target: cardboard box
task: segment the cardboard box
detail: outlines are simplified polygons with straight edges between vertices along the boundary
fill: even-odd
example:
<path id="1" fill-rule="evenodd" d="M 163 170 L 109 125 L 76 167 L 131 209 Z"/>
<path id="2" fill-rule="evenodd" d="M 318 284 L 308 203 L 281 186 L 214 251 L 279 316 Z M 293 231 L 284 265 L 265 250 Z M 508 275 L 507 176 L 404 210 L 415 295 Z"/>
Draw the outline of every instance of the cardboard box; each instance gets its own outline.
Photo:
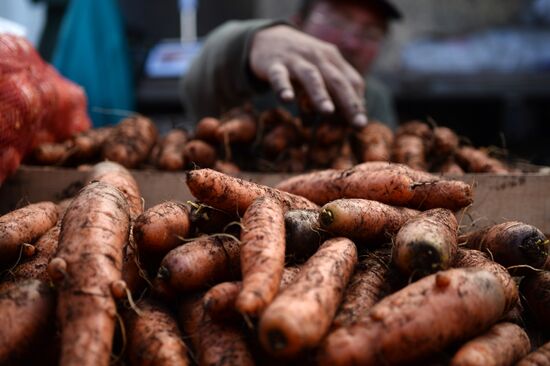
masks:
<path id="1" fill-rule="evenodd" d="M 550 175 L 535 173 L 517 175 L 468 174 L 456 178 L 474 185 L 474 205 L 457 213 L 460 223 L 466 231 L 496 223 L 512 220 L 522 221 L 536 226 L 546 234 L 550 234 Z M 73 169 L 29 166 L 22 166 L 15 175 L 4 182 L 0 189 L 0 213 L 3 214 L 26 203 L 47 200 L 57 201 L 75 194 L 83 185 L 87 176 L 86 172 Z M 163 201 L 172 199 L 184 201 L 193 199 L 185 183 L 185 173 L 172 173 L 157 171 L 137 171 L 131 171 L 139 184 L 146 208 Z M 276 174 L 242 173 L 241 178 L 272 186 L 292 175 L 288 174 Z"/>

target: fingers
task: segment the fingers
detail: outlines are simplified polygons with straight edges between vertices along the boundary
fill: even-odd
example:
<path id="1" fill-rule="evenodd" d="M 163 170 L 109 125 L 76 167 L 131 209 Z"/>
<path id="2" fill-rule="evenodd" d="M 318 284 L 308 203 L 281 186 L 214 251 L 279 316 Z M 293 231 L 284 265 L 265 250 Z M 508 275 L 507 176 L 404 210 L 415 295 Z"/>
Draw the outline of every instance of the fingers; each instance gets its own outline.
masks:
<path id="1" fill-rule="evenodd" d="M 328 59 L 335 65 L 337 69 L 341 71 L 345 77 L 352 85 L 358 95 L 363 96 L 365 92 L 365 85 L 363 77 L 346 61 L 336 47 L 334 47 L 328 50 Z"/>
<path id="2" fill-rule="evenodd" d="M 311 63 L 302 59 L 296 59 L 291 63 L 289 63 L 289 68 L 291 72 L 291 76 L 301 84 L 310 98 L 313 105 L 316 109 L 323 113 L 333 113 L 335 109 L 334 104 L 331 99 L 321 73 L 317 67 Z"/>
<path id="3" fill-rule="evenodd" d="M 294 93 L 287 68 L 281 63 L 277 62 L 270 66 L 267 72 L 267 78 L 273 89 L 276 93 L 282 100 L 287 102 L 293 100 L 295 96 Z"/>

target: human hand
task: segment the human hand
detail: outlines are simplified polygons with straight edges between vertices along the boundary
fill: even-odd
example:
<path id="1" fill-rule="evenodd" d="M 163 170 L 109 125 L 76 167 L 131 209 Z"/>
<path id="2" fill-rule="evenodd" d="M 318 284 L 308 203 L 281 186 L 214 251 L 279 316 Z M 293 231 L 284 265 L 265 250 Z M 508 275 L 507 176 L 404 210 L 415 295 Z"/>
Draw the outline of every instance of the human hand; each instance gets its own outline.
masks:
<path id="1" fill-rule="evenodd" d="M 281 99 L 289 102 L 296 97 L 290 80 L 297 81 L 305 90 L 315 108 L 322 113 L 334 113 L 336 104 L 340 108 L 347 119 L 354 127 L 362 127 L 367 124 L 364 99 L 364 81 L 357 71 L 344 60 L 337 48 L 333 45 L 315 38 L 286 25 L 278 25 L 258 31 L 253 38 L 249 57 L 251 69 L 255 76 L 268 82 Z"/>

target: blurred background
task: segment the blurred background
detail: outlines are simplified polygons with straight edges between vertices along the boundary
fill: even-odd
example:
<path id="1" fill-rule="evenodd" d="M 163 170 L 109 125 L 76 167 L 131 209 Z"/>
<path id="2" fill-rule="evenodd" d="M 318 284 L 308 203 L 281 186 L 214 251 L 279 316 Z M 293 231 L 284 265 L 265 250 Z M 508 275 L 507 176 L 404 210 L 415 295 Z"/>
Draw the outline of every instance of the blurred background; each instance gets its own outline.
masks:
<path id="1" fill-rule="evenodd" d="M 431 120 L 440 125 L 449 126 L 479 146 L 493 146 L 504 149 L 514 156 L 539 164 L 550 165 L 550 0 L 445 0 L 392 0 L 404 15 L 404 19 L 393 25 L 374 73 L 386 82 L 393 92 L 400 121 L 415 119 Z M 200 39 L 217 26 L 230 19 L 271 18 L 285 18 L 295 13 L 298 2 L 289 0 L 199 0 L 196 9 L 196 34 L 180 27 L 183 6 L 178 0 L 119 0 L 118 4 L 128 48 L 128 64 L 133 84 L 133 105 L 136 110 L 153 118 L 162 131 L 188 123 L 178 95 L 178 79 L 195 52 L 200 49 Z M 12 21 L 23 27 L 22 31 L 39 49 L 43 57 L 51 62 L 56 30 L 67 6 L 68 0 L 1 0 L 0 17 L 4 22 Z M 186 38 L 185 48 L 181 42 L 184 34 Z M 195 35 L 199 42 L 193 42 Z"/>

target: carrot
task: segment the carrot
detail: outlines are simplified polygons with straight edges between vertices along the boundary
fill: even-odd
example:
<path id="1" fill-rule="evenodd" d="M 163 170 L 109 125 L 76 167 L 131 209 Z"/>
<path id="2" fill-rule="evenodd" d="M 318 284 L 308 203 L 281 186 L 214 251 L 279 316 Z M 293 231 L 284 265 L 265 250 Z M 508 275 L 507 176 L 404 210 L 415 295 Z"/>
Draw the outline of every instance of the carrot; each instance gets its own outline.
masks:
<path id="1" fill-rule="evenodd" d="M 340 149 L 340 154 L 332 163 L 331 168 L 336 169 L 348 169 L 352 168 L 355 164 L 355 160 L 351 148 L 351 146 L 347 140 L 342 145 Z"/>
<path id="2" fill-rule="evenodd" d="M 318 344 L 329 329 L 333 317 L 342 298 L 345 287 L 350 279 L 357 260 L 357 252 L 354 244 L 347 238 L 334 238 L 325 242 L 319 249 L 303 266 L 295 281 L 277 296 L 261 316 L 259 327 L 259 338 L 264 349 L 274 356 L 285 357 L 296 355 L 308 348 L 313 348 Z"/>
<path id="3" fill-rule="evenodd" d="M 195 129 L 195 133 L 194 138 L 196 139 L 203 140 L 209 142 L 216 142 L 216 132 L 221 124 L 220 120 L 216 118 L 210 117 L 203 117 L 198 123 Z"/>
<path id="4" fill-rule="evenodd" d="M 521 265 L 527 265 L 536 268 L 542 268 L 548 258 L 549 246 L 549 242 L 545 235 L 538 229 L 534 226 L 515 221 L 511 221 L 495 225 L 476 231 L 465 234 L 460 236 L 459 242 L 464 243 L 465 247 L 490 253 L 494 260 L 506 267 Z"/>
<path id="5" fill-rule="evenodd" d="M 227 161 L 217 160 L 214 165 L 213 168 L 215 170 L 228 175 L 236 175 L 240 173 L 241 171 L 239 167 L 235 164 L 229 161 Z"/>
<path id="6" fill-rule="evenodd" d="M 114 127 L 103 127 L 101 128 L 91 129 L 80 133 L 74 137 L 73 141 L 74 147 L 73 146 L 74 151 L 72 152 L 71 157 L 80 161 L 87 161 L 93 159 L 101 152 L 102 146 L 108 136 L 112 134 L 114 130 Z"/>
<path id="7" fill-rule="evenodd" d="M 189 211 L 184 203 L 176 201 L 166 201 L 148 209 L 139 216 L 135 221 L 133 228 L 133 235 L 137 246 L 140 252 L 145 256 L 149 254 L 163 256 L 171 250 L 181 244 L 182 239 L 187 238 L 191 230 L 191 225 L 189 215 Z"/>
<path id="8" fill-rule="evenodd" d="M 179 312 L 180 322 L 185 332 L 190 336 L 196 355 L 198 365 L 203 366 L 209 365 L 228 366 L 243 366 L 254 365 L 254 361 L 246 340 L 244 333 L 237 324 L 226 321 L 219 321 L 211 319 L 209 315 L 204 311 L 201 298 L 196 299 L 186 299 L 180 307 Z"/>
<path id="9" fill-rule="evenodd" d="M 98 181 L 106 183 L 113 186 L 123 193 L 129 205 L 131 218 L 134 219 L 143 212 L 143 204 L 140 191 L 136 181 L 128 169 L 121 165 L 115 162 L 104 161 L 94 165 L 93 168 L 88 177 L 88 181 Z"/>
<path id="10" fill-rule="evenodd" d="M 279 201 L 268 196 L 264 196 L 256 199 L 247 209 L 242 219 L 241 244 L 241 267 L 243 283 L 242 290 L 237 299 L 236 304 L 238 311 L 249 316 L 258 316 L 273 299 L 278 290 L 284 266 L 285 256 L 285 233 L 283 209 Z"/>
<path id="11" fill-rule="evenodd" d="M 471 147 L 465 146 L 458 149 L 455 157 L 457 161 L 468 172 L 482 173 L 509 174 L 509 169 L 502 163 L 498 160 L 490 157 L 484 151 Z"/>
<path id="12" fill-rule="evenodd" d="M 218 319 L 220 320 L 233 318 L 238 314 L 235 306 L 237 298 L 242 289 L 242 281 L 234 281 L 232 282 L 224 282 L 216 285 L 209 289 L 204 295 L 203 302 L 203 306 L 206 312 L 214 319 Z M 286 267 L 283 271 L 279 288 L 279 292 L 280 292 L 290 285 L 295 279 L 300 271 L 300 267 Z"/>
<path id="13" fill-rule="evenodd" d="M 358 263 L 350 282 L 347 287 L 341 304 L 332 323 L 332 329 L 348 326 L 363 320 L 370 309 L 382 298 L 387 278 L 390 273 L 389 261 L 390 257 L 390 252 L 383 250 L 370 252 Z"/>
<path id="14" fill-rule="evenodd" d="M 452 359 L 450 363 L 451 366 L 465 366 L 512 365 L 529 353 L 531 346 L 529 338 L 526 332 L 518 325 L 511 323 L 498 323 L 492 327 L 486 332 L 465 343 L 458 351 Z"/>
<path id="15" fill-rule="evenodd" d="M 413 196 L 407 204 L 408 207 L 424 210 L 434 208 L 446 208 L 454 211 L 467 206 L 473 202 L 473 197 L 472 186 L 464 182 L 444 179 L 428 173 L 412 169 L 404 165 L 398 164 L 391 164 L 380 162 L 368 162 L 355 166 L 355 170 L 374 172 L 391 171 L 392 175 L 398 174 L 406 177 L 412 181 Z"/>
<path id="16" fill-rule="evenodd" d="M 0 330 L 0 364 L 14 364 L 15 360 L 23 354 L 33 351 L 29 347 L 42 337 L 46 336 L 55 310 L 55 298 L 52 289 L 40 280 L 32 279 L 5 284 L 0 290 L 0 316 L 3 320 Z"/>
<path id="17" fill-rule="evenodd" d="M 128 239 L 130 223 L 129 208 L 123 195 L 116 188 L 101 182 L 87 184 L 73 200 L 63 217 L 58 250 L 56 256 L 48 265 L 48 273 L 58 286 L 58 299 L 57 314 L 62 336 L 61 365 L 108 365 L 112 346 L 112 339 L 115 327 L 115 302 L 111 293 L 111 286 L 120 281 L 124 246 Z"/>
<path id="18" fill-rule="evenodd" d="M 450 210 L 444 209 L 433 209 L 424 212 L 417 216 L 410 219 L 400 228 L 393 241 L 392 252 L 392 260 L 394 264 L 404 275 L 409 276 L 417 275 L 421 277 L 438 271 L 448 269 L 454 260 L 458 248 L 457 237 L 458 223 L 455 216 Z"/>
<path id="19" fill-rule="evenodd" d="M 285 211 L 292 209 L 318 209 L 317 205 L 302 197 L 282 192 L 276 189 L 240 179 L 231 177 L 209 169 L 201 169 L 187 172 L 187 184 L 192 194 L 200 201 L 216 208 L 231 213 L 238 213 L 242 215 L 254 200 L 259 197 L 266 195 L 278 199 L 282 204 Z"/>
<path id="20" fill-rule="evenodd" d="M 530 275 L 524 277 L 520 284 L 520 291 L 525 301 L 526 307 L 534 316 L 538 324 L 541 324 L 543 328 L 548 329 L 550 326 L 550 312 L 547 310 L 550 309 L 550 272 L 546 271 L 528 274 Z"/>
<path id="21" fill-rule="evenodd" d="M 406 208 L 398 207 L 394 207 L 375 201 L 360 199 L 341 199 L 330 202 L 321 208 L 320 221 L 322 228 L 335 235 L 340 235 L 359 240 L 368 241 L 375 241 L 386 240 L 392 237 L 406 221 L 418 215 L 418 211 Z"/>
<path id="22" fill-rule="evenodd" d="M 530 353 L 522 359 L 515 365 L 519 366 L 546 366 L 550 365 L 550 342 L 548 342 L 543 345 L 537 349 Z"/>
<path id="23" fill-rule="evenodd" d="M 117 162 L 127 168 L 134 168 L 146 160 L 155 143 L 158 133 L 155 124 L 150 119 L 139 115 L 128 117 L 118 123 L 110 135 L 105 140 L 102 147 L 102 155 L 103 159 Z"/>
<path id="24" fill-rule="evenodd" d="M 28 205 L 10 212 L 0 217 L 0 262 L 4 264 L 8 264 L 16 261 L 21 252 L 24 257 L 25 253 L 23 245 L 29 246 L 36 239 L 41 236 L 54 226 L 58 218 L 57 206 L 52 202 L 45 201 Z"/>
<path id="25" fill-rule="evenodd" d="M 456 341 L 469 338 L 488 328 L 501 317 L 505 309 L 505 294 L 500 282 L 491 272 L 474 269 L 449 269 L 426 277 L 383 299 L 370 310 L 368 319 L 362 323 L 338 329 L 327 337 L 321 346 L 318 359 L 321 365 L 381 365 L 385 364 L 410 363 L 443 349 Z"/>
<path id="26" fill-rule="evenodd" d="M 404 134 L 402 135 L 397 135 L 394 142 L 391 160 L 394 162 L 406 165 L 414 169 L 423 171 L 427 170 L 427 166 L 426 157 L 427 153 L 425 147 L 424 142 L 419 136 Z"/>
<path id="27" fill-rule="evenodd" d="M 188 139 L 188 135 L 186 131 L 178 129 L 173 129 L 167 133 L 165 137 L 161 141 L 156 163 L 158 167 L 163 170 L 174 171 L 182 170 L 185 164 L 184 155 L 184 147 Z"/>
<path id="28" fill-rule="evenodd" d="M 193 241 L 178 247 L 172 250 L 166 255 L 162 261 L 157 274 L 157 279 L 173 290 L 179 292 L 196 290 L 202 288 L 227 280 L 237 277 L 240 270 L 239 261 L 240 251 L 240 247 L 237 241 L 227 237 L 200 237 Z"/>
<path id="29" fill-rule="evenodd" d="M 34 255 L 26 261 L 17 266 L 12 272 L 13 277 L 16 279 L 38 279 L 47 282 L 50 280 L 47 271 L 48 264 L 55 254 L 57 250 L 60 231 L 60 225 L 55 225 L 36 241 L 35 245 L 36 251 Z"/>
<path id="30" fill-rule="evenodd" d="M 188 166 L 192 168 L 199 167 L 208 168 L 213 167 L 217 159 L 217 154 L 215 149 L 209 144 L 203 141 L 199 140 L 191 140 L 185 145 L 184 150 L 184 156 Z"/>
<path id="31" fill-rule="evenodd" d="M 126 330 L 128 334 L 128 354 L 132 365 L 167 365 L 183 366 L 191 364 L 187 356 L 187 348 L 183 341 L 176 321 L 164 306 L 151 300 L 144 300 L 137 304 L 140 311 L 140 315 L 136 314 L 133 310 L 129 310 L 125 318 Z"/>
<path id="32" fill-rule="evenodd" d="M 518 293 L 518 289 L 516 283 L 506 269 L 501 265 L 489 259 L 489 257 L 484 253 L 476 250 L 460 249 L 457 252 L 453 266 L 459 268 L 467 268 L 471 267 L 484 269 L 494 274 L 500 281 L 505 291 L 507 301 L 506 306 L 506 311 L 510 311 L 517 305 L 519 296 Z"/>
<path id="33" fill-rule="evenodd" d="M 458 148 L 459 144 L 459 140 L 458 136 L 454 132 L 454 131 L 447 127 L 438 126 L 434 128 L 433 133 L 433 144 L 431 150 L 431 154 L 435 156 L 438 159 L 442 159 L 454 154 Z"/>
<path id="34" fill-rule="evenodd" d="M 308 157 L 310 165 L 316 168 L 327 168 L 331 166 L 333 161 L 338 158 L 340 152 L 340 148 L 339 144 L 334 144 L 325 146 L 323 145 L 318 145 L 310 146 L 308 152 Z"/>
<path id="35" fill-rule="evenodd" d="M 36 147 L 31 153 L 32 157 L 32 161 L 40 165 L 59 165 L 64 163 L 69 156 L 73 144 L 71 140 L 67 140 L 67 141 L 59 143 L 44 143 Z"/>
<path id="36" fill-rule="evenodd" d="M 224 121 L 222 123 L 216 130 L 216 140 L 221 143 L 249 143 L 255 140 L 257 128 L 256 122 L 251 114 L 244 113 Z"/>
<path id="37" fill-rule="evenodd" d="M 297 132 L 293 126 L 288 124 L 280 124 L 273 127 L 270 131 L 266 133 L 262 140 L 262 147 L 265 154 L 269 157 L 276 157 L 280 154 L 286 149 L 290 146 L 294 145 L 298 140 L 298 136 Z"/>
<path id="38" fill-rule="evenodd" d="M 368 125 L 355 134 L 358 145 L 358 153 L 360 162 L 375 161 L 390 161 L 390 149 L 393 144 L 394 136 L 392 130 L 386 125 L 377 121 L 370 121 Z"/>
<path id="39" fill-rule="evenodd" d="M 414 193 L 412 188 L 413 180 L 401 174 L 396 174 L 389 170 L 370 171 L 357 169 L 359 165 L 352 169 L 342 171 L 338 170 L 326 170 L 303 174 L 290 178 L 279 183 L 275 188 L 291 193 L 302 196 L 320 205 L 342 198 L 360 198 L 374 200 L 392 205 L 405 206 L 412 198 Z"/>
<path id="40" fill-rule="evenodd" d="M 291 210 L 286 212 L 284 216 L 285 220 L 286 246 L 286 256 L 292 260 L 303 261 L 311 256 L 326 239 L 328 235 L 325 231 L 320 228 L 319 218 L 320 214 L 318 210 Z"/>
<path id="41" fill-rule="evenodd" d="M 464 175 L 465 173 L 463 169 L 456 162 L 453 157 L 453 159 L 449 159 L 443 162 L 435 171 L 437 171 L 443 174 L 454 175 Z"/>
<path id="42" fill-rule="evenodd" d="M 399 126 L 396 132 L 397 135 L 410 135 L 419 137 L 429 145 L 430 145 L 433 138 L 433 130 L 430 125 L 422 121 L 418 120 L 413 120 L 406 122 Z"/>
<path id="43" fill-rule="evenodd" d="M 322 121 L 314 132 L 315 145 L 328 146 L 332 145 L 339 144 L 345 139 L 345 135 L 346 131 L 343 125 L 334 123 L 329 121 Z"/>

